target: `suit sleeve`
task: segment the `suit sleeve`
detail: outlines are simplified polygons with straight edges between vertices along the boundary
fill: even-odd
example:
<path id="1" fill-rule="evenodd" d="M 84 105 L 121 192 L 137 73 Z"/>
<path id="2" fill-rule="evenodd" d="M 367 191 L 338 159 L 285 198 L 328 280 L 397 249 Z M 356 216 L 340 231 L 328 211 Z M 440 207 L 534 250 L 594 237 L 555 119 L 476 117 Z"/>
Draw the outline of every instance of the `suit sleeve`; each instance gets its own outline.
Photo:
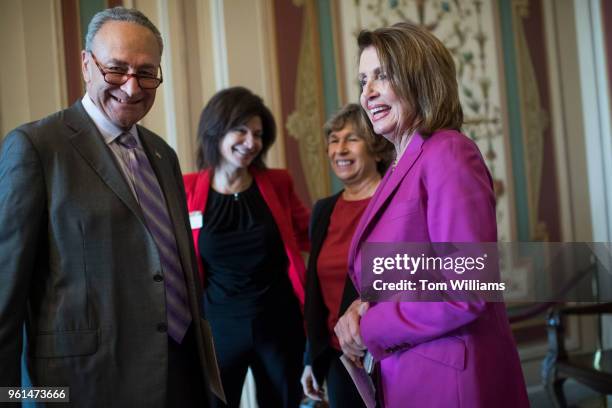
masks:
<path id="1" fill-rule="evenodd" d="M 187 198 L 187 192 L 186 192 L 184 176 L 182 175 L 179 162 L 175 152 L 172 150 L 173 158 L 173 162 L 174 178 L 176 179 L 177 189 L 181 202 L 181 207 L 185 210 L 185 214 L 188 215 Z M 189 229 L 189 224 L 185 226 Z"/>
<path id="2" fill-rule="evenodd" d="M 40 241 L 46 237 L 47 232 L 43 224 L 46 199 L 42 168 L 39 158 L 30 141 L 25 134 L 19 131 L 14 131 L 5 138 L 0 151 L 0 226 L 0 317 L 0 386 L 17 386 L 21 383 L 20 361 L 22 346 L 22 329 L 25 318 L 28 290 L 36 263 L 47 261 L 39 258 Z"/>
<path id="3" fill-rule="evenodd" d="M 309 231 L 309 226 L 310 210 L 304 205 L 296 194 L 292 178 L 287 173 L 289 185 L 288 188 L 292 222 L 294 231 L 296 236 L 296 240 L 301 250 L 307 252 L 310 250 Z"/>
<path id="4" fill-rule="evenodd" d="M 184 226 L 187 232 L 188 244 L 190 250 L 191 260 L 191 264 L 195 266 L 199 265 L 197 257 L 194 251 L 195 245 L 194 246 L 193 236 L 190 223 L 189 222 L 189 204 L 188 195 L 192 189 L 194 180 L 191 176 L 187 177 L 182 174 L 179 161 L 173 149 L 172 153 L 174 157 L 174 175 L 176 180 L 178 192 L 181 200 L 181 205 L 186 213 L 184 214 L 186 222 Z M 202 277 L 199 272 L 199 266 L 194 271 L 194 281 L 196 284 L 196 292 L 201 295 L 202 291 Z"/>
<path id="5" fill-rule="evenodd" d="M 442 143 L 438 150 L 429 155 L 432 160 L 424 164 L 423 182 L 426 186 L 427 202 L 426 210 L 428 231 L 432 242 L 487 242 L 496 241 L 496 228 L 495 205 L 491 179 L 477 147 L 468 139 L 453 138 Z M 421 343 L 441 337 L 477 319 L 487 306 L 484 301 L 469 302 L 384 302 L 373 305 L 361 319 L 361 333 L 367 347 L 378 361 L 394 350 L 407 349 Z"/>

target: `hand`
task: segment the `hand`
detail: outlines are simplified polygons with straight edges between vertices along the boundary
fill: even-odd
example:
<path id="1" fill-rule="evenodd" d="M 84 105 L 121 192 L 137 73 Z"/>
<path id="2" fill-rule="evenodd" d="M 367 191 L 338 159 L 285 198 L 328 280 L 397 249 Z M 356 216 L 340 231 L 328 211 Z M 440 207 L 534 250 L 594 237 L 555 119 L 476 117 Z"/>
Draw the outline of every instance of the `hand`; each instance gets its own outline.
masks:
<path id="1" fill-rule="evenodd" d="M 342 317 L 338 321 L 334 329 L 335 333 L 338 338 L 342 351 L 353 363 L 359 367 L 363 367 L 361 359 L 365 355 L 364 351 L 366 347 L 360 334 L 360 319 L 365 314 L 369 307 L 369 303 L 357 299 L 351 304 Z"/>
<path id="2" fill-rule="evenodd" d="M 317 401 L 322 401 L 323 393 L 319 386 L 313 373 L 311 365 L 305 365 L 301 378 L 301 382 L 303 389 L 304 394 L 311 399 Z"/>

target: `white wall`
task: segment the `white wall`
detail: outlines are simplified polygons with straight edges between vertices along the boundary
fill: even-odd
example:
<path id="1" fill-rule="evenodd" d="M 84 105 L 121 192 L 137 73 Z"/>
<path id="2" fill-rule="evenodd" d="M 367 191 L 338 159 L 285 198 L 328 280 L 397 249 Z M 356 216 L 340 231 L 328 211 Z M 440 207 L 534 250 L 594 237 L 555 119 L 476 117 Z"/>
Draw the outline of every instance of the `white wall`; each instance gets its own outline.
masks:
<path id="1" fill-rule="evenodd" d="M 21 124 L 41 118 L 62 108 L 66 103 L 65 81 L 61 24 L 60 1 L 12 0 L 2 0 L 0 4 L 0 49 L 2 53 L 2 62 L 0 66 L 0 133 L 2 137 L 10 130 Z"/>
<path id="2" fill-rule="evenodd" d="M 601 5 L 600 0 L 574 0 L 576 25 L 579 56 L 579 65 L 582 105 L 582 115 L 584 119 L 583 133 L 586 146 L 589 193 L 592 225 L 592 241 L 601 242 L 612 242 L 612 132 L 609 87 L 610 80 L 607 76 Z M 602 332 L 604 347 L 612 347 L 612 318 L 608 316 L 602 319 L 603 328 Z"/>
<path id="3" fill-rule="evenodd" d="M 150 113 L 143 119 L 142 124 L 164 137 L 177 152 L 184 172 L 194 171 L 196 148 L 195 141 L 200 112 L 208 100 L 215 92 L 228 86 L 243 85 L 262 97 L 277 119 L 280 118 L 280 100 L 275 72 L 275 45 L 272 29 L 272 0 L 185 0 L 181 1 L 161 0 L 132 0 L 126 5 L 141 9 L 157 26 L 163 35 L 165 48 L 162 63 L 164 71 L 164 82 L 159 90 L 155 104 Z M 277 141 L 268 154 L 268 164 L 272 167 L 285 167 L 282 127 L 279 122 L 279 133 Z"/>

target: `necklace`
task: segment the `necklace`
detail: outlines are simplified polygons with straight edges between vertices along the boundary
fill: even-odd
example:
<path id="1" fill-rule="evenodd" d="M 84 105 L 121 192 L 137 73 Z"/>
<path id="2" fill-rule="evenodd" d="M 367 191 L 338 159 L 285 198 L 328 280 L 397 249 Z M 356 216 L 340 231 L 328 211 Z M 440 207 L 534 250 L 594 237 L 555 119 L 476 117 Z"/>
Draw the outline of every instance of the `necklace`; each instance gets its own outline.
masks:
<path id="1" fill-rule="evenodd" d="M 239 195 L 250 187 L 253 181 L 253 179 L 247 172 L 246 176 L 238 176 L 234 181 L 230 181 L 228 177 L 220 177 L 214 176 L 211 183 L 213 189 L 218 192 L 222 194 L 228 194 L 233 196 L 234 201 L 239 201 Z"/>
<path id="2" fill-rule="evenodd" d="M 392 162 L 391 166 L 391 170 L 392 172 L 396 169 L 397 163 L 397 159 L 394 159 Z"/>

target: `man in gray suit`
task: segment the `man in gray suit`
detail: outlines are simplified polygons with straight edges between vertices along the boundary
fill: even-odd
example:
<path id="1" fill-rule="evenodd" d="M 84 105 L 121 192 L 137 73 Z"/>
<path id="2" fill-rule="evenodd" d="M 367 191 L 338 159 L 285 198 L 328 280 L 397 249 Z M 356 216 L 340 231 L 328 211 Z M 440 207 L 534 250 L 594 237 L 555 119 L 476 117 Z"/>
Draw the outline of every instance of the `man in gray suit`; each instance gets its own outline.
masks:
<path id="1" fill-rule="evenodd" d="M 208 406 L 206 330 L 200 315 L 200 286 L 190 230 L 181 173 L 175 152 L 159 137 L 136 123 L 149 112 L 162 79 L 161 65 L 162 40 L 158 30 L 141 12 L 115 7 L 96 14 L 90 23 L 82 58 L 82 71 L 88 93 L 71 107 L 36 122 L 24 125 L 7 134 L 0 151 L 0 387 L 21 385 L 20 359 L 23 352 L 32 386 L 69 386 L 72 407 L 157 406 Z"/>

